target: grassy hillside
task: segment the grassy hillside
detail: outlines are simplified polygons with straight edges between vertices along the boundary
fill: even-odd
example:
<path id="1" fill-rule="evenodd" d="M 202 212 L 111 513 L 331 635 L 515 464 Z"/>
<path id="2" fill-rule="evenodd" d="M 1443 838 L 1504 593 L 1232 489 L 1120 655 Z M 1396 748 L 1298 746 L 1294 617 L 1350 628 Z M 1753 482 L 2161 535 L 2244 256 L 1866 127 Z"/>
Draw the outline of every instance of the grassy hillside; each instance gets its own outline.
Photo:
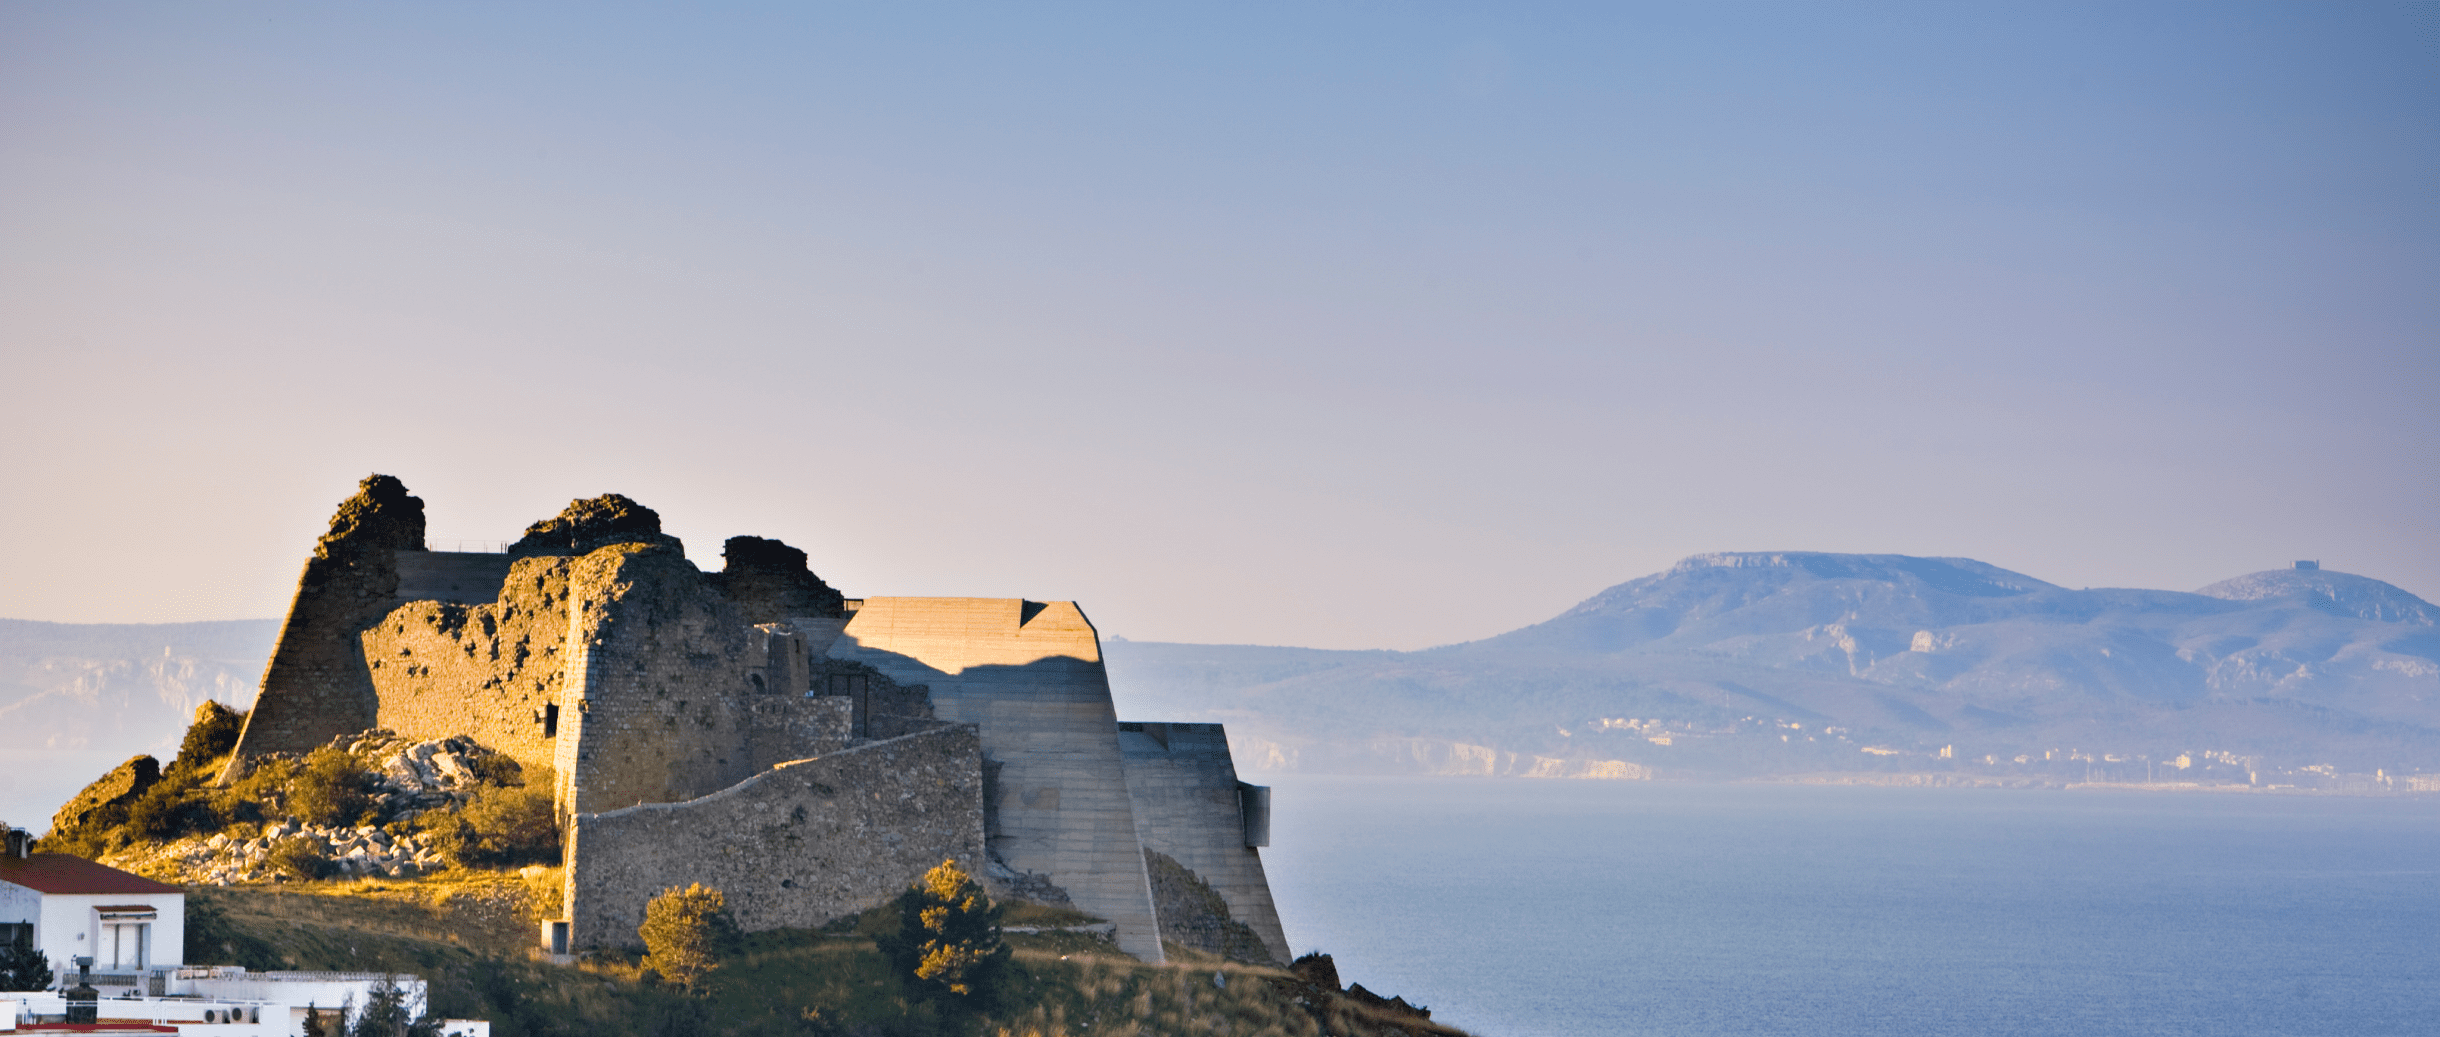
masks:
<path id="1" fill-rule="evenodd" d="M 197 888 L 190 900 L 190 960 L 228 961 L 257 968 L 401 972 L 426 978 L 435 1015 L 490 1019 L 498 1035 L 859 1035 L 913 1037 L 941 1034 L 1108 1037 L 1160 1034 L 1267 1035 L 1439 1035 L 1459 1032 L 1367 1004 L 1279 969 L 1245 966 L 1181 947 L 1170 947 L 1171 964 L 1151 966 L 1120 954 L 1104 940 L 1081 932 L 1008 933 L 1014 956 L 999 1004 L 978 1016 L 953 1017 L 912 995 L 873 940 L 895 921 L 894 909 L 880 909 L 827 931 L 749 933 L 696 997 L 648 983 L 634 955 L 594 955 L 573 966 L 550 965 L 532 957 L 534 906 L 546 901 L 556 874 L 465 873 L 422 880 L 313 882 L 287 887 Z M 1011 923 L 1051 921 L 1018 911 Z"/>

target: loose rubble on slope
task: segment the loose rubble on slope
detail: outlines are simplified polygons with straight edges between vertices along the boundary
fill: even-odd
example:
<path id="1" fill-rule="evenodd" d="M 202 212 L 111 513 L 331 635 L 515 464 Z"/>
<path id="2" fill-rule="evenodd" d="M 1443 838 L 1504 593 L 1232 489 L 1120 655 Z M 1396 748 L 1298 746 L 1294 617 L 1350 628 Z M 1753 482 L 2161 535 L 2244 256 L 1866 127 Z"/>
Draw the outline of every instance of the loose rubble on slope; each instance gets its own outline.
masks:
<path id="1" fill-rule="evenodd" d="M 509 763 L 501 754 L 461 736 L 412 743 L 386 731 L 375 730 L 335 740 L 333 746 L 367 762 L 378 783 L 373 795 L 386 819 L 409 820 L 427 810 L 464 804 L 484 781 L 481 771 Z"/>
<path id="2" fill-rule="evenodd" d="M 192 883 L 216 885 L 289 882 L 296 879 L 271 863 L 271 851 L 282 842 L 300 837 L 342 877 L 416 878 L 448 867 L 441 855 L 412 834 L 395 836 L 373 826 L 323 828 L 286 821 L 268 825 L 252 837 L 236 838 L 224 834 L 181 840 L 164 848 L 150 863 L 177 868 Z"/>
<path id="3" fill-rule="evenodd" d="M 110 863 L 169 881 L 214 885 L 293 882 L 299 877 L 274 862 L 273 850 L 286 841 L 302 838 L 310 855 L 321 859 L 329 876 L 349 878 L 381 877 L 411 879 L 443 870 L 450 864 L 422 833 L 393 834 L 377 824 L 320 826 L 289 819 L 238 827 L 237 832 L 185 837 L 165 844 L 132 848 L 109 858 Z M 374 730 L 335 739 L 330 745 L 360 760 L 375 779 L 369 794 L 382 822 L 405 822 L 433 810 L 460 807 L 514 764 L 502 755 L 462 736 L 413 742 L 384 731 Z"/>

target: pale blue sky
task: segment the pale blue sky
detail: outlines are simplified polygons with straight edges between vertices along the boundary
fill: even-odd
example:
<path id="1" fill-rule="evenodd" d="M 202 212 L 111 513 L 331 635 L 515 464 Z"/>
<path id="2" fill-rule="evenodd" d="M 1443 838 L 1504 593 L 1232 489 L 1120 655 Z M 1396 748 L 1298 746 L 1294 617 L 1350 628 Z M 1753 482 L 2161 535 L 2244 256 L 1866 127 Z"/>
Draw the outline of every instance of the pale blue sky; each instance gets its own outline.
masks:
<path id="1" fill-rule="evenodd" d="M 658 509 L 704 565 L 737 532 L 786 538 L 847 593 L 1073 597 L 1106 632 L 1142 639 L 1404 648 L 1493 635 L 1698 551 L 1796 549 L 1966 555 L 2064 584 L 2188 588 L 2305 557 L 2440 597 L 2440 14 L 2430 5 L 1210 5 L 770 6 L 103 4 L 0 5 L 0 343 L 9 389 L 0 419 L 0 616 L 73 621 L 156 621 L 277 615 L 329 510 L 369 470 L 397 474 L 428 501 L 434 536 L 505 540 L 575 496 L 623 491 Z"/>

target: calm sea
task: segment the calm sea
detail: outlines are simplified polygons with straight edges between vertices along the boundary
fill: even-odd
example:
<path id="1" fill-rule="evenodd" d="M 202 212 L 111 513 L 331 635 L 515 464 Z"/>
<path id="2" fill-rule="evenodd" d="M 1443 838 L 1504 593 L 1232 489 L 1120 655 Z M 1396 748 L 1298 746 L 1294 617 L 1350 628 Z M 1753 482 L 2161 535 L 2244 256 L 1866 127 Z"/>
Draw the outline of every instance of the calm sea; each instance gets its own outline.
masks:
<path id="1" fill-rule="evenodd" d="M 1429 1005 L 1438 1019 L 1493 1037 L 1768 1035 L 1911 1037 L 1962 1035 L 2440 1035 L 2440 801 L 2139 793 L 1694 785 L 1477 779 L 1371 779 L 1276 776 L 1274 838 L 1265 860 L 1292 946 L 1333 952 L 1343 978 Z"/>

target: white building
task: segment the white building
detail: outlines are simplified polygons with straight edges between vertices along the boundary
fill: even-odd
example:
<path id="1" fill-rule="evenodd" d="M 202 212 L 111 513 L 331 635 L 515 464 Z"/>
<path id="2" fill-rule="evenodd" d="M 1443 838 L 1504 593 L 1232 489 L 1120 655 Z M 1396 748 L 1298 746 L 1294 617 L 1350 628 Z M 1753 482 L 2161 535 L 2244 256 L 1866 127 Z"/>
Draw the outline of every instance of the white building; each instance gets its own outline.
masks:
<path id="1" fill-rule="evenodd" d="M 75 958 L 92 957 L 92 985 L 108 994 L 121 992 L 158 993 L 146 980 L 183 964 L 185 898 L 181 889 L 71 855 L 27 852 L 30 832 L 6 830 L 0 850 L 0 939 L 29 942 L 47 955 L 59 987 L 75 983 Z"/>
<path id="2" fill-rule="evenodd" d="M 348 1027 L 381 987 L 395 987 L 410 1018 L 424 1015 L 428 985 L 418 977 L 362 973 L 251 971 L 235 966 L 183 968 L 185 898 L 181 889 L 71 855 L 29 853 L 30 834 L 0 823 L 0 941 L 27 941 L 47 955 L 55 976 L 51 991 L 0 993 L 0 1033 L 176 1033 L 186 1037 L 295 1037 L 304 1033 L 308 1012 L 318 1009 L 338 1028 Z M 96 1024 L 65 1024 L 70 1005 L 60 992 L 77 984 L 81 957 L 93 958 L 90 983 L 101 995 L 93 1004 Z M 489 1037 L 487 1021 L 444 1020 L 444 1037 Z"/>
<path id="3" fill-rule="evenodd" d="M 183 1037 L 302 1037 L 309 1014 L 319 1011 L 328 1034 L 350 1030 L 381 987 L 394 987 L 409 1017 L 423 1016 L 428 992 L 420 978 L 369 973 L 297 972 L 253 972 L 234 966 L 176 969 L 167 976 L 165 997 L 103 997 L 93 1002 L 94 1023 L 65 1023 L 73 1006 L 57 992 L 0 993 L 0 1034 L 177 1034 Z M 490 1037 L 487 1021 L 450 1019 L 439 1022 L 441 1037 Z"/>

